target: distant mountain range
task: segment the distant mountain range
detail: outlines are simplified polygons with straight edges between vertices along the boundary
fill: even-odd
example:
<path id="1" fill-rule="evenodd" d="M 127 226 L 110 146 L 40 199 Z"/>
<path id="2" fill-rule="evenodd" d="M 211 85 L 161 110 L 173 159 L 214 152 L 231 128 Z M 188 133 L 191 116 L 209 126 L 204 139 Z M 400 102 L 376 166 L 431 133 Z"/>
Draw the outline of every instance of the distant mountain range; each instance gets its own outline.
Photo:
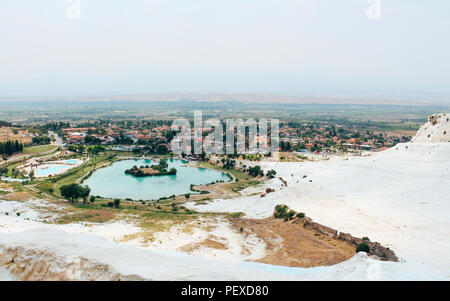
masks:
<path id="1" fill-rule="evenodd" d="M 381 92 L 373 92 L 371 97 L 356 94 L 345 96 L 341 95 L 331 96 L 316 96 L 300 95 L 278 94 L 252 93 L 170 93 L 164 94 L 130 95 L 80 96 L 73 97 L 69 96 L 29 97 L 0 98 L 0 102 L 3 101 L 121 101 L 164 102 L 175 102 L 179 101 L 186 102 L 230 102 L 253 103 L 282 103 L 301 104 L 309 103 L 332 104 L 373 104 L 408 105 L 450 105 L 450 95 L 425 92 L 410 92 L 385 91 Z"/>

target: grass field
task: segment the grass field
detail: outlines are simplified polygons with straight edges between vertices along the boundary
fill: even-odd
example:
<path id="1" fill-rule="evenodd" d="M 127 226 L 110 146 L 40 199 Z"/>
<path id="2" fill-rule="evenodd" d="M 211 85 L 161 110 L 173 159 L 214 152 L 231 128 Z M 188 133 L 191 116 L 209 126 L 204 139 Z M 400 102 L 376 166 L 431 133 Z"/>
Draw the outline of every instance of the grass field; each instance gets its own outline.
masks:
<path id="1" fill-rule="evenodd" d="M 43 146 L 39 146 L 25 147 L 23 151 L 24 154 L 35 154 L 52 150 L 53 149 L 57 148 L 57 146 L 55 145 L 41 145 Z"/>
<path id="2" fill-rule="evenodd" d="M 13 177 L 13 171 L 19 166 L 23 164 L 23 162 L 19 162 L 8 166 L 8 171 L 7 176 L 12 177 Z M 21 178 L 20 174 L 18 174 L 18 177 Z"/>

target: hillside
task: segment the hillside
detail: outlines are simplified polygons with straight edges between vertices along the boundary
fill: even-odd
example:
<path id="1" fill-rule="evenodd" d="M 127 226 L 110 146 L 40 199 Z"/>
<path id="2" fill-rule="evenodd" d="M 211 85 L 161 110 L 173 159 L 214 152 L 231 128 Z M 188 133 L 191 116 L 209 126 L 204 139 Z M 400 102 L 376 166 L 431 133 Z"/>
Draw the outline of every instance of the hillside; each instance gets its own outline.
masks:
<path id="1" fill-rule="evenodd" d="M 366 157 L 357 157 L 346 160 L 296 163 L 286 162 L 257 162 L 266 170 L 275 169 L 278 177 L 286 181 L 287 186 L 278 178 L 269 181 L 266 186 L 276 190 L 262 199 L 257 195 L 243 196 L 235 199 L 217 200 L 202 206 L 191 206 L 194 210 L 211 211 L 243 212 L 250 218 L 262 218 L 272 215 L 274 207 L 278 204 L 285 204 L 298 212 L 304 212 L 315 221 L 341 231 L 360 237 L 367 236 L 394 250 L 399 257 L 407 262 L 416 262 L 439 270 L 444 273 L 446 278 L 450 278 L 450 257 L 447 251 L 450 246 L 450 143 L 446 142 L 443 132 L 448 127 L 447 114 L 438 114 L 423 126 L 411 143 L 400 144 L 388 150 Z M 256 164 L 250 161 L 245 164 Z"/>
<path id="2" fill-rule="evenodd" d="M 442 113 L 444 114 L 435 114 L 429 117 L 429 121 L 421 127 L 417 133 L 410 142 L 421 143 L 431 143 L 446 142 L 450 142 L 450 114 Z"/>

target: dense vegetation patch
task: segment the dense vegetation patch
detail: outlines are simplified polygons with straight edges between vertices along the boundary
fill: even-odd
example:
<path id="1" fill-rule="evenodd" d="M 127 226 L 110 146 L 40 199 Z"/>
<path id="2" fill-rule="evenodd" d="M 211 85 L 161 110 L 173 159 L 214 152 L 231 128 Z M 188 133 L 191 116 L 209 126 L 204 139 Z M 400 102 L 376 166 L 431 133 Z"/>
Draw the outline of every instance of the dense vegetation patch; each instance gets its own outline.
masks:
<path id="1" fill-rule="evenodd" d="M 9 141 L 11 140 L 4 142 L 0 142 L 0 155 L 7 156 L 9 156 L 17 152 L 22 152 L 23 150 L 23 144 L 16 140 L 17 141 Z"/>
<path id="2" fill-rule="evenodd" d="M 370 251 L 370 250 L 369 246 L 365 243 L 362 243 L 358 245 L 356 249 L 356 252 L 364 252 L 369 253 Z"/>
<path id="3" fill-rule="evenodd" d="M 133 168 L 126 170 L 125 169 L 125 174 L 130 174 L 136 177 L 158 176 L 167 175 L 176 175 L 177 171 L 176 168 L 172 168 L 168 171 L 168 164 L 166 160 L 165 159 L 161 159 L 158 165 L 151 165 L 141 166 L 139 169 L 137 166 L 133 166 Z"/>

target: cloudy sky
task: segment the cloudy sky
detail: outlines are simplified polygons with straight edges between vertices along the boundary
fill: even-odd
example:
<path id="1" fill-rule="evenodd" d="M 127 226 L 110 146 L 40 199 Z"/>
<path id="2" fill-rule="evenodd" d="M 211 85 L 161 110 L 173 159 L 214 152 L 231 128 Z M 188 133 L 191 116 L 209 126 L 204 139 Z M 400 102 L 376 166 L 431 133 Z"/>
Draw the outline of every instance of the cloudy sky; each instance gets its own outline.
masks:
<path id="1" fill-rule="evenodd" d="M 450 94 L 450 0 L 372 0 L 372 4 L 367 0 L 116 0 L 81 0 L 80 19 L 68 18 L 69 3 L 65 0 L 15 0 L 0 2 L 0 97 L 62 95 L 101 95 L 188 92 L 252 92 L 320 95 L 371 93 L 375 91 L 412 91 Z M 381 19 L 368 19 L 367 10 L 376 1 L 381 3 Z"/>

